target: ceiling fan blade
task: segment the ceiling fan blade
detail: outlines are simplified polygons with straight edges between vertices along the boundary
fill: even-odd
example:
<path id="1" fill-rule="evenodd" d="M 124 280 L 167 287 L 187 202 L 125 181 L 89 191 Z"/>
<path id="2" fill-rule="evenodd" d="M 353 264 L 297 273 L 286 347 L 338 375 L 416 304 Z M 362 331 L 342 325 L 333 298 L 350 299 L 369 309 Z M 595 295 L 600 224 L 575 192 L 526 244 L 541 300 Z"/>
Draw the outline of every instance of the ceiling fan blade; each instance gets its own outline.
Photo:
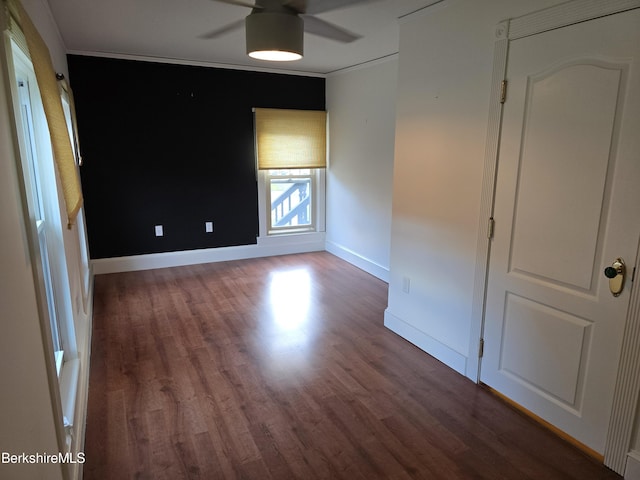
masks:
<path id="1" fill-rule="evenodd" d="M 333 24 L 310 15 L 301 15 L 304 21 L 304 26 L 305 32 L 313 34 L 341 42 L 349 43 L 363 37 Z"/>
<path id="2" fill-rule="evenodd" d="M 284 0 L 283 5 L 293 9 L 300 13 L 313 14 L 321 13 L 340 8 L 345 8 L 366 2 L 370 2 L 373 0 Z"/>
<path id="3" fill-rule="evenodd" d="M 302 14 L 307 13 L 307 8 L 308 0 L 283 0 L 282 5 L 293 10 L 298 13 Z"/>
<path id="4" fill-rule="evenodd" d="M 212 0 L 220 3 L 224 3 L 234 5 L 242 6 L 250 8 L 262 8 L 262 6 L 257 3 L 252 3 L 247 1 L 237 0 Z"/>
<path id="5" fill-rule="evenodd" d="M 198 38 L 205 39 L 212 39 L 217 38 L 221 36 L 239 28 L 243 27 L 245 23 L 245 18 L 239 20 L 222 27 L 206 33 L 199 35 Z"/>

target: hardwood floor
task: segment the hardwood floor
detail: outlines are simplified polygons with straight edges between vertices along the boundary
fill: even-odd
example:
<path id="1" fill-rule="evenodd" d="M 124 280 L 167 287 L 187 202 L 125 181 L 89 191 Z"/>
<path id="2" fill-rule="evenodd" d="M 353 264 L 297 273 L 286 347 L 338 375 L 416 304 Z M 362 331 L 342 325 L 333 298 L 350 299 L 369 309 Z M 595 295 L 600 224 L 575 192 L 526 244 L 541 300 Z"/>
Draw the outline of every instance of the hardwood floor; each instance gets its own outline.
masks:
<path id="1" fill-rule="evenodd" d="M 84 472 L 85 479 L 368 479 L 617 479 L 621 478 L 503 403 L 499 399 L 384 328 L 383 315 L 387 300 L 387 285 L 326 252 L 98 276 L 95 285 L 94 325 Z"/>

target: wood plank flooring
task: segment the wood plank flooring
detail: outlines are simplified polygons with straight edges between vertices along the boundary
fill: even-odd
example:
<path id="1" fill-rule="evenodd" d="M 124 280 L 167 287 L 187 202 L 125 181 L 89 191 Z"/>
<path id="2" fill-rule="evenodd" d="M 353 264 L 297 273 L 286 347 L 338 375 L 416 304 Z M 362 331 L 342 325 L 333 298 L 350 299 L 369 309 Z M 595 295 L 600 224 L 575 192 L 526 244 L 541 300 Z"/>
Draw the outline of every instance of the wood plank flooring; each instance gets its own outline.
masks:
<path id="1" fill-rule="evenodd" d="M 387 284 L 325 252 L 98 276 L 95 285 L 94 323 L 84 470 L 84 479 L 350 479 L 621 479 L 617 475 L 503 403 L 499 399 L 384 328 L 383 315 L 387 300 Z"/>

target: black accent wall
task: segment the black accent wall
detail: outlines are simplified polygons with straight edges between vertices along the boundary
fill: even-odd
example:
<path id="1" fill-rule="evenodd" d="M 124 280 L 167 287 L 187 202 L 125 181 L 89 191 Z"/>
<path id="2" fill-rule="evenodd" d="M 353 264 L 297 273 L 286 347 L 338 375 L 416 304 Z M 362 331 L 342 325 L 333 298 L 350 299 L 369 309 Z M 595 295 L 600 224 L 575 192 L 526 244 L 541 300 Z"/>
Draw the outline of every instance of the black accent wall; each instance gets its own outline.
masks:
<path id="1" fill-rule="evenodd" d="M 84 162 L 81 171 L 90 253 L 92 259 L 225 246 L 255 244 L 258 231 L 258 209 L 252 107 L 325 110 L 325 80 L 321 78 L 71 55 L 68 59 L 71 85 L 75 99 L 81 150 Z M 205 233 L 205 221 L 214 221 L 214 233 Z M 163 225 L 164 237 L 155 237 L 154 225 Z"/>

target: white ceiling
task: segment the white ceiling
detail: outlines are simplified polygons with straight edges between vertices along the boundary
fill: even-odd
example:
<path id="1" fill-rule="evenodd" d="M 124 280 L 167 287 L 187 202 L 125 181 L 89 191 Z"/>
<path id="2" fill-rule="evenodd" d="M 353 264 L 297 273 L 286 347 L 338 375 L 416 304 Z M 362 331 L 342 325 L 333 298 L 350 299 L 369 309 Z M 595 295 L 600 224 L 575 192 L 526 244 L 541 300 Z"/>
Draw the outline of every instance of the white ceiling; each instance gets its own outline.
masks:
<path id="1" fill-rule="evenodd" d="M 326 74 L 398 53 L 398 19 L 440 0 L 368 0 L 354 6 L 344 7 L 317 15 L 318 17 L 363 36 L 352 43 L 345 44 L 305 33 L 304 59 L 294 62 L 267 62 L 250 59 L 245 52 L 244 26 L 217 39 L 200 39 L 201 35 L 243 18 L 251 12 L 249 8 L 221 3 L 210 0 L 48 0 L 53 14 L 69 53 L 148 57 L 188 62 L 230 65 L 258 69 L 273 69 L 322 74 Z"/>

